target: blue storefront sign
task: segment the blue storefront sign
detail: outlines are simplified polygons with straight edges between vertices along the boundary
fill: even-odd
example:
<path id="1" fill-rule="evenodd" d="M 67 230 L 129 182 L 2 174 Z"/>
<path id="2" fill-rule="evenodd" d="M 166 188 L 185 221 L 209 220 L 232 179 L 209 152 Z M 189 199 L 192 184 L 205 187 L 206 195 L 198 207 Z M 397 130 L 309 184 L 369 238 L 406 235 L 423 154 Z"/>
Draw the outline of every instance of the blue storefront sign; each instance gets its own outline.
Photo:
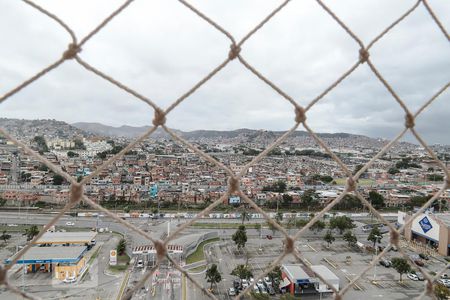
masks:
<path id="1" fill-rule="evenodd" d="M 424 218 L 419 221 L 419 225 L 420 225 L 424 233 L 426 233 L 433 228 L 433 227 L 430 222 L 428 218 L 425 216 Z"/>

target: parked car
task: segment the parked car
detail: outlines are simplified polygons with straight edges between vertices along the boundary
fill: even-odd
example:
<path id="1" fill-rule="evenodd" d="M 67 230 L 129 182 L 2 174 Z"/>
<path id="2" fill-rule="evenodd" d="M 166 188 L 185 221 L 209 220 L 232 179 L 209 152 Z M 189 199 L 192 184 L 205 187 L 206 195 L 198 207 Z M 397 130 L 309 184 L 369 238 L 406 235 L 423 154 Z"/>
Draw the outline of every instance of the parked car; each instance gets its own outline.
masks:
<path id="1" fill-rule="evenodd" d="M 260 285 L 258 286 L 261 293 L 264 294 L 268 294 L 266 287 L 264 285 Z"/>
<path id="2" fill-rule="evenodd" d="M 382 258 L 381 260 L 380 258 L 379 264 L 387 268 L 391 267 L 392 266 L 392 262 L 391 261 L 384 258 Z"/>
<path id="3" fill-rule="evenodd" d="M 397 252 L 398 250 L 398 248 L 394 245 L 392 245 L 389 250 L 389 251 L 393 251 Z"/>
<path id="4" fill-rule="evenodd" d="M 272 238 L 272 235 L 266 235 L 266 237 L 267 239 L 272 240 L 273 236 Z"/>
<path id="5" fill-rule="evenodd" d="M 450 277 L 445 273 L 440 276 L 442 280 L 443 279 L 447 279 Z"/>
<path id="6" fill-rule="evenodd" d="M 272 283 L 269 277 L 264 277 L 264 283 L 266 287 L 271 286 L 272 286 Z"/>
<path id="7" fill-rule="evenodd" d="M 422 261 L 423 260 L 417 259 L 413 261 L 415 262 L 414 263 L 419 266 L 422 267 L 426 264 Z"/>
<path id="8" fill-rule="evenodd" d="M 70 222 L 66 222 L 66 226 L 73 226 L 76 224 L 73 222 L 68 221 Z"/>
<path id="9" fill-rule="evenodd" d="M 420 258 L 425 260 L 429 260 L 429 256 L 423 253 L 420 253 L 419 256 Z"/>
<path id="10" fill-rule="evenodd" d="M 261 293 L 260 292 L 260 291 L 257 285 L 255 284 L 253 287 L 253 292 L 257 294 Z"/>
<path id="11" fill-rule="evenodd" d="M 276 294 L 275 289 L 271 286 L 273 285 L 267 285 L 267 290 L 269 295 L 274 295 Z"/>
<path id="12" fill-rule="evenodd" d="M 248 287 L 249 285 L 249 283 L 247 279 L 242 279 L 241 283 L 242 289 L 244 289 Z"/>
<path id="13" fill-rule="evenodd" d="M 235 290 L 239 290 L 241 287 L 241 281 L 238 277 L 238 279 L 234 279 L 233 284 L 233 286 Z"/>
<path id="14" fill-rule="evenodd" d="M 439 279 L 437 282 L 447 287 L 450 287 L 450 280 L 448 279 Z"/>
<path id="15" fill-rule="evenodd" d="M 76 282 L 76 277 L 74 276 L 70 277 L 66 277 L 63 281 L 65 283 L 72 283 Z"/>
<path id="16" fill-rule="evenodd" d="M 425 278 L 424 277 L 422 273 L 420 272 L 416 272 L 416 276 L 418 277 L 419 281 L 424 281 Z"/>
<path id="17" fill-rule="evenodd" d="M 228 291 L 228 295 L 231 296 L 235 296 L 236 294 L 236 290 L 234 289 L 236 288 L 230 287 Z"/>
<path id="18" fill-rule="evenodd" d="M 415 274 L 411 273 L 409 273 L 408 272 L 407 277 L 414 281 L 419 281 L 419 277 Z"/>
<path id="19" fill-rule="evenodd" d="M 144 267 L 144 263 L 142 259 L 138 260 L 136 267 L 137 266 L 139 268 L 143 268 Z"/>

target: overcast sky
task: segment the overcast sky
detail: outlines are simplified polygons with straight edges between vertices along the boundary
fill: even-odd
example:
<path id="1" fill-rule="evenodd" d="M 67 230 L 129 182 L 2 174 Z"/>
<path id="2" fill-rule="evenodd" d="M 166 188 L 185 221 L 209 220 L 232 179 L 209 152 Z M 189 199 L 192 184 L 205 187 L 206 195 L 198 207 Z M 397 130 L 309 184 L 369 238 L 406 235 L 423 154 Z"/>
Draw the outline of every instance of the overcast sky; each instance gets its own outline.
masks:
<path id="1" fill-rule="evenodd" d="M 137 0 L 84 46 L 80 56 L 92 65 L 145 95 L 164 108 L 185 92 L 226 58 L 229 47 L 228 39 L 177 1 L 159 1 Z M 294 0 L 244 44 L 241 55 L 302 105 L 306 105 L 357 61 L 359 47 L 314 0 L 298 1 Z M 115 126 L 126 124 L 136 126 L 151 124 L 153 113 L 150 107 L 86 70 L 72 60 L 67 62 L 0 105 L 0 115 L 4 117 L 33 119 L 40 118 L 53 118 L 71 123 L 80 121 L 97 122 Z M 178 107 L 168 117 L 168 126 L 182 130 L 247 128 L 285 130 L 293 125 L 294 113 L 291 105 L 235 60 Z M 371 49 L 371 60 L 413 111 L 450 80 L 450 45 L 421 4 L 416 10 Z M 392 138 L 403 128 L 404 112 L 366 65 L 362 65 L 348 78 L 308 112 L 308 123 L 316 132 L 351 132 L 377 137 Z M 70 41 L 69 35 L 52 20 L 21 1 L 0 0 L 0 95 L 5 93 L 59 58 Z M 366 44 L 416 2 L 414 1 L 368 0 L 325 2 Z M 204 1 L 190 2 L 225 28 L 238 40 L 242 37 L 282 1 L 244 1 Z M 47 0 L 35 2 L 57 15 L 73 29 L 80 40 L 123 1 L 79 1 Z M 450 98 L 448 90 L 416 121 L 417 129 L 429 143 L 450 143 Z M 450 29 L 450 1 L 430 0 L 431 5 L 446 28 Z"/>

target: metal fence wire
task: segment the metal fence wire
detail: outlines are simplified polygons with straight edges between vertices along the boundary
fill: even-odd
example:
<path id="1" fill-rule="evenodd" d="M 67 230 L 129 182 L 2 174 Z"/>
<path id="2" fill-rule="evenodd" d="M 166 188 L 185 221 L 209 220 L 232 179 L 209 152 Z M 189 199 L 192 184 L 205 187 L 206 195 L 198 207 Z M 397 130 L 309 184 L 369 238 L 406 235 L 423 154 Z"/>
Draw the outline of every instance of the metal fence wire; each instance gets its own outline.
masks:
<path id="1" fill-rule="evenodd" d="M 95 209 L 103 212 L 121 224 L 136 232 L 153 243 L 157 251 L 157 263 L 122 299 L 127 299 L 150 278 L 163 260 L 167 259 L 196 286 L 212 299 L 218 298 L 199 283 L 181 266 L 167 255 L 167 244 L 194 222 L 212 210 L 231 194 L 237 194 L 256 211 L 263 215 L 265 219 L 281 232 L 285 239 L 283 252 L 254 282 L 262 278 L 283 260 L 286 256 L 290 255 L 300 262 L 304 262 L 304 257 L 293 245 L 298 238 L 346 195 L 351 192 L 377 217 L 390 228 L 390 245 L 395 245 L 406 259 L 413 264 L 412 260 L 399 245 L 399 235 L 407 226 L 450 186 L 450 172 L 415 130 L 415 119 L 448 88 L 450 81 L 427 100 L 416 112 L 412 112 L 379 71 L 370 59 L 370 49 L 396 26 L 416 10 L 425 9 L 431 17 L 430 21 L 437 25 L 448 42 L 450 37 L 427 0 L 419 0 L 378 35 L 367 45 L 326 5 L 320 0 L 315 1 L 359 46 L 359 53 L 354 53 L 358 58 L 351 67 L 304 107 L 246 61 L 240 52 L 245 43 L 279 12 L 287 6 L 290 1 L 285 0 L 243 37 L 241 41 L 236 41 L 232 34 L 188 2 L 183 0 L 178 0 L 185 7 L 219 31 L 230 41 L 230 49 L 223 62 L 165 109 L 161 108 L 148 98 L 99 70 L 84 60 L 79 55 L 90 40 L 112 20 L 129 6 L 134 0 L 125 1 L 86 36 L 79 40 L 69 26 L 57 16 L 29 0 L 22 1 L 52 19 L 67 31 L 72 40 L 59 59 L 1 97 L 0 104 L 68 60 L 74 60 L 87 70 L 106 80 L 152 107 L 154 115 L 153 126 L 141 136 L 132 142 L 119 153 L 110 158 L 90 175 L 85 177 L 79 182 L 61 169 L 33 150 L 25 143 L 18 140 L 1 128 L 0 133 L 18 146 L 25 152 L 42 162 L 54 172 L 64 177 L 70 184 L 70 200 L 61 210 L 19 253 L 10 264 L 0 266 L 0 283 L 10 291 L 29 299 L 36 299 L 36 297 L 20 290 L 8 282 L 8 272 L 12 267 L 48 229 L 76 204 L 82 201 Z M 228 185 L 227 192 L 192 219 L 178 228 L 162 241 L 136 227 L 90 199 L 83 192 L 83 186 L 140 142 L 149 137 L 159 126 L 175 140 L 181 143 L 196 153 L 202 158 L 224 170 L 228 176 Z M 229 168 L 197 148 L 165 125 L 166 120 L 172 110 L 194 93 L 233 60 L 237 60 L 248 70 L 272 88 L 293 106 L 294 125 L 284 134 L 247 164 L 236 174 Z M 252 200 L 247 197 L 240 189 L 240 180 L 249 168 L 258 162 L 296 130 L 301 124 L 311 136 L 332 158 L 344 172 L 348 178 L 344 192 L 332 201 L 311 219 L 309 223 L 292 236 Z M 367 64 L 375 76 L 385 87 L 405 113 L 405 124 L 401 132 L 387 144 L 354 175 L 308 125 L 307 114 L 309 110 L 362 64 Z M 444 185 L 398 231 L 357 191 L 358 179 L 373 163 L 393 146 L 409 130 L 445 173 Z M 335 299 L 341 299 L 353 284 L 372 268 L 386 253 L 390 247 L 386 247 L 382 252 L 378 254 L 364 270 L 344 287 L 339 292 L 323 278 L 318 277 L 333 290 Z M 434 283 L 448 266 L 433 276 L 419 268 L 426 279 L 423 291 L 417 299 L 428 296 L 434 298 Z M 253 288 L 254 283 L 234 299 L 239 299 Z M 311 271 L 307 263 L 303 265 Z"/>

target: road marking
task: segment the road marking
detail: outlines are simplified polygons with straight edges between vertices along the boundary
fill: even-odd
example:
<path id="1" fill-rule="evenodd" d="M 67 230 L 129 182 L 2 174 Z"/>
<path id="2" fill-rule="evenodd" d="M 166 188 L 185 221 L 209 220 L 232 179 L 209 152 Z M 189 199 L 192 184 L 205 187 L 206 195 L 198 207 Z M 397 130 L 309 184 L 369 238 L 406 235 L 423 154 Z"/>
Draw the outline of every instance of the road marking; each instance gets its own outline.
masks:
<path id="1" fill-rule="evenodd" d="M 318 251 L 309 244 L 306 245 L 313 250 L 313 251 L 317 253 Z"/>
<path id="2" fill-rule="evenodd" d="M 307 264 L 310 266 L 313 264 L 306 258 L 304 258 L 304 260 L 306 263 Z"/>
<path id="3" fill-rule="evenodd" d="M 335 262 L 332 262 L 329 258 L 328 260 L 325 256 L 323 259 L 324 260 L 329 264 L 335 269 L 337 269 L 337 266 L 333 263 Z"/>

